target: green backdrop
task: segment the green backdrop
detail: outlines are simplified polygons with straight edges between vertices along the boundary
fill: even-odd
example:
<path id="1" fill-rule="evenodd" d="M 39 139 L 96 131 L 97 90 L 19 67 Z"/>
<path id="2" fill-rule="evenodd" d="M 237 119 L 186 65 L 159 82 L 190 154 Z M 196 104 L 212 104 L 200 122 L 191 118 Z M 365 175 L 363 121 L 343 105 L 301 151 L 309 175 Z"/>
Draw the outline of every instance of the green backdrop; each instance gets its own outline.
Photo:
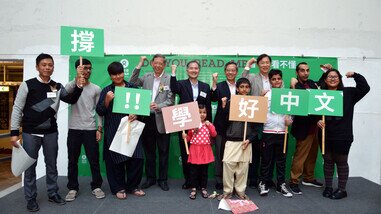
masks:
<path id="1" fill-rule="evenodd" d="M 212 81 L 212 73 L 219 72 L 219 82 L 225 80 L 224 69 L 225 63 L 232 60 L 238 64 L 239 68 L 239 72 L 238 77 L 240 77 L 247 62 L 253 56 L 229 55 L 167 55 L 167 66 L 164 72 L 171 73 L 170 65 L 174 64 L 177 65 L 177 79 L 179 80 L 187 78 L 185 69 L 186 63 L 192 60 L 200 60 L 201 68 L 199 79 L 211 85 Z M 317 81 L 320 77 L 322 73 L 319 65 L 328 63 L 337 69 L 337 58 L 319 57 L 274 56 L 272 56 L 272 68 L 276 68 L 282 70 L 285 87 L 289 88 L 290 78 L 296 76 L 295 71 L 296 65 L 300 62 L 307 62 L 310 67 L 310 78 Z M 107 72 L 107 66 L 114 61 L 119 61 L 124 65 L 125 79 L 128 81 L 135 67 L 138 63 L 141 55 L 107 55 L 101 58 L 99 57 L 88 57 L 93 66 L 91 81 L 102 88 L 112 83 Z M 178 142 L 178 138 L 177 134 L 171 134 L 171 138 L 169 162 L 169 178 L 182 178 L 181 157 Z M 83 149 L 79 161 L 79 175 L 83 176 L 87 176 L 91 175 L 90 168 Z M 295 140 L 290 134 L 288 148 L 286 174 L 288 179 L 290 175 L 290 167 L 293 154 L 295 150 Z M 319 152 L 314 175 L 318 178 L 323 178 L 323 164 L 321 155 Z M 70 57 L 70 81 L 74 78 L 76 74 L 74 63 L 79 57 Z M 105 177 L 105 167 L 102 154 L 103 142 L 100 142 L 101 172 Z M 147 60 L 142 67 L 141 75 L 152 70 Z M 214 164 L 210 164 L 209 171 L 209 178 L 214 178 Z M 212 103 L 212 113 L 214 117 L 217 106 L 217 103 Z M 258 67 L 251 68 L 251 73 L 258 73 Z M 151 59 L 153 55 L 146 54 L 147 58 Z M 179 100 L 176 97 L 176 102 Z"/>

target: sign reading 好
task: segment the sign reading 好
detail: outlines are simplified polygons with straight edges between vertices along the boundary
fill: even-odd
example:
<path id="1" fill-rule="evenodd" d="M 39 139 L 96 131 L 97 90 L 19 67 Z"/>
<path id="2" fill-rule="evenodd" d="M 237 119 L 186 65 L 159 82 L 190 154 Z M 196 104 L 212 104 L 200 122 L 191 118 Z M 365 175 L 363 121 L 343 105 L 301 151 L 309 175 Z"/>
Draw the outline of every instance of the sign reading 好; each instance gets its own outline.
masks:
<path id="1" fill-rule="evenodd" d="M 268 106 L 268 102 L 267 97 L 257 96 L 232 95 L 231 98 L 230 105 L 229 120 L 234 121 L 245 121 L 250 122 L 265 123 L 267 119 Z"/>

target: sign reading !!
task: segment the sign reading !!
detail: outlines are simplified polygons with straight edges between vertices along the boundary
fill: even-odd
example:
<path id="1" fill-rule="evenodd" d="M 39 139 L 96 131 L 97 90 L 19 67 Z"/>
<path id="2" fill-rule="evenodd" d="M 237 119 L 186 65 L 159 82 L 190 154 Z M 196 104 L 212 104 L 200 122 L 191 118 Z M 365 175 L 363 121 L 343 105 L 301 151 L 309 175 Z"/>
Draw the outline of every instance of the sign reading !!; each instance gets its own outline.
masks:
<path id="1" fill-rule="evenodd" d="M 252 122 L 265 123 L 267 119 L 268 106 L 268 102 L 267 97 L 256 96 L 231 95 L 230 105 L 229 120 L 234 121 L 243 121 Z"/>
<path id="2" fill-rule="evenodd" d="M 104 33 L 103 29 L 83 28 L 79 27 L 75 27 L 61 26 L 61 55 L 82 56 L 87 56 L 104 57 Z"/>
<path id="3" fill-rule="evenodd" d="M 132 114 L 148 116 L 150 115 L 150 109 L 151 95 L 152 91 L 150 90 L 139 89 L 120 87 L 115 87 L 114 97 L 113 112 L 117 113 Z"/>
<path id="4" fill-rule="evenodd" d="M 336 116 L 343 116 L 343 92 L 341 91 L 327 90 L 310 90 L 309 105 L 309 114 L 317 115 Z"/>
<path id="5" fill-rule="evenodd" d="M 162 108 L 162 111 L 166 133 L 170 133 L 185 130 L 187 130 L 200 127 L 201 121 L 197 102 L 188 102 L 190 103 L 186 103 L 178 105 Z"/>
<path id="6" fill-rule="evenodd" d="M 280 114 L 297 115 L 304 116 L 308 115 L 308 105 L 309 93 L 307 90 L 293 89 L 287 89 L 273 88 L 271 91 L 271 98 L 272 96 L 271 103 L 271 107 L 270 111 L 273 113 Z"/>

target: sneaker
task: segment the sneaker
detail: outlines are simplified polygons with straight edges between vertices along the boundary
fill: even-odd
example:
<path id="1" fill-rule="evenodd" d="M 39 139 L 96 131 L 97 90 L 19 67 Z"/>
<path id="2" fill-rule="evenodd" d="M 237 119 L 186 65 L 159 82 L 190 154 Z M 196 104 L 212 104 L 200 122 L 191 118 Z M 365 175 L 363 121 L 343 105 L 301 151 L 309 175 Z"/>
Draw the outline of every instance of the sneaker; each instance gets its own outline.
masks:
<path id="1" fill-rule="evenodd" d="M 97 188 L 93 190 L 92 193 L 97 199 L 101 199 L 105 198 L 105 193 L 99 188 Z"/>
<path id="2" fill-rule="evenodd" d="M 261 181 L 258 186 L 258 191 L 259 189 L 260 196 L 264 196 L 267 195 L 267 194 L 269 191 L 268 187 L 265 185 L 267 184 Z"/>
<path id="3" fill-rule="evenodd" d="M 79 193 L 75 190 L 70 190 L 66 196 L 65 199 L 65 201 L 70 202 L 75 200 L 78 194 Z"/>
<path id="4" fill-rule="evenodd" d="M 36 203 L 36 199 L 32 199 L 28 201 L 27 204 L 27 210 L 31 212 L 35 212 L 39 211 L 39 206 L 37 202 Z"/>
<path id="5" fill-rule="evenodd" d="M 298 184 L 290 183 L 289 186 L 291 190 L 292 193 L 297 195 L 301 195 L 302 193 L 302 192 L 299 187 Z"/>
<path id="6" fill-rule="evenodd" d="M 285 183 L 283 183 L 279 186 L 278 186 L 276 191 L 278 192 L 276 193 L 280 193 L 284 196 L 288 198 L 291 198 L 293 196 L 291 192 L 289 192 L 289 190 L 287 188 Z"/>
<path id="7" fill-rule="evenodd" d="M 320 187 L 318 188 L 323 187 L 323 184 L 319 182 L 315 179 L 311 181 L 304 181 L 303 179 L 302 183 L 303 185 L 307 186 Z"/>

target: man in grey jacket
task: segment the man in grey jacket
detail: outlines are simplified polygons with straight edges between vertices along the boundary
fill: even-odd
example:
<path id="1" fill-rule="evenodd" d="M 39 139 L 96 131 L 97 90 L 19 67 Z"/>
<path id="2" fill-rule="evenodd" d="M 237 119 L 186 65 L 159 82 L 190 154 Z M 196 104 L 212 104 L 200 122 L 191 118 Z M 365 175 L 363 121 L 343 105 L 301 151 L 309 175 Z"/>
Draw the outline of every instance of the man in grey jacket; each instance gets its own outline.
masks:
<path id="1" fill-rule="evenodd" d="M 151 65 L 153 69 L 153 72 L 146 72 L 143 77 L 139 77 L 141 67 L 143 66 L 146 57 L 142 56 L 129 81 L 136 86 L 140 86 L 144 89 L 152 90 L 152 98 L 150 106 L 151 111 L 149 116 L 143 117 L 143 121 L 145 125 L 142 135 L 143 144 L 146 160 L 145 166 L 146 178 L 147 176 L 146 182 L 142 184 L 142 188 L 144 189 L 148 188 L 156 183 L 156 147 L 158 148 L 159 158 L 159 177 L 157 180 L 158 184 L 163 191 L 168 191 L 169 189 L 167 182 L 170 135 L 166 133 L 164 125 L 163 116 L 161 110 L 164 107 L 170 106 L 174 104 L 174 97 L 170 89 L 170 76 L 163 71 L 166 65 L 166 60 L 164 56 L 160 54 L 156 54 L 151 61 Z"/>

